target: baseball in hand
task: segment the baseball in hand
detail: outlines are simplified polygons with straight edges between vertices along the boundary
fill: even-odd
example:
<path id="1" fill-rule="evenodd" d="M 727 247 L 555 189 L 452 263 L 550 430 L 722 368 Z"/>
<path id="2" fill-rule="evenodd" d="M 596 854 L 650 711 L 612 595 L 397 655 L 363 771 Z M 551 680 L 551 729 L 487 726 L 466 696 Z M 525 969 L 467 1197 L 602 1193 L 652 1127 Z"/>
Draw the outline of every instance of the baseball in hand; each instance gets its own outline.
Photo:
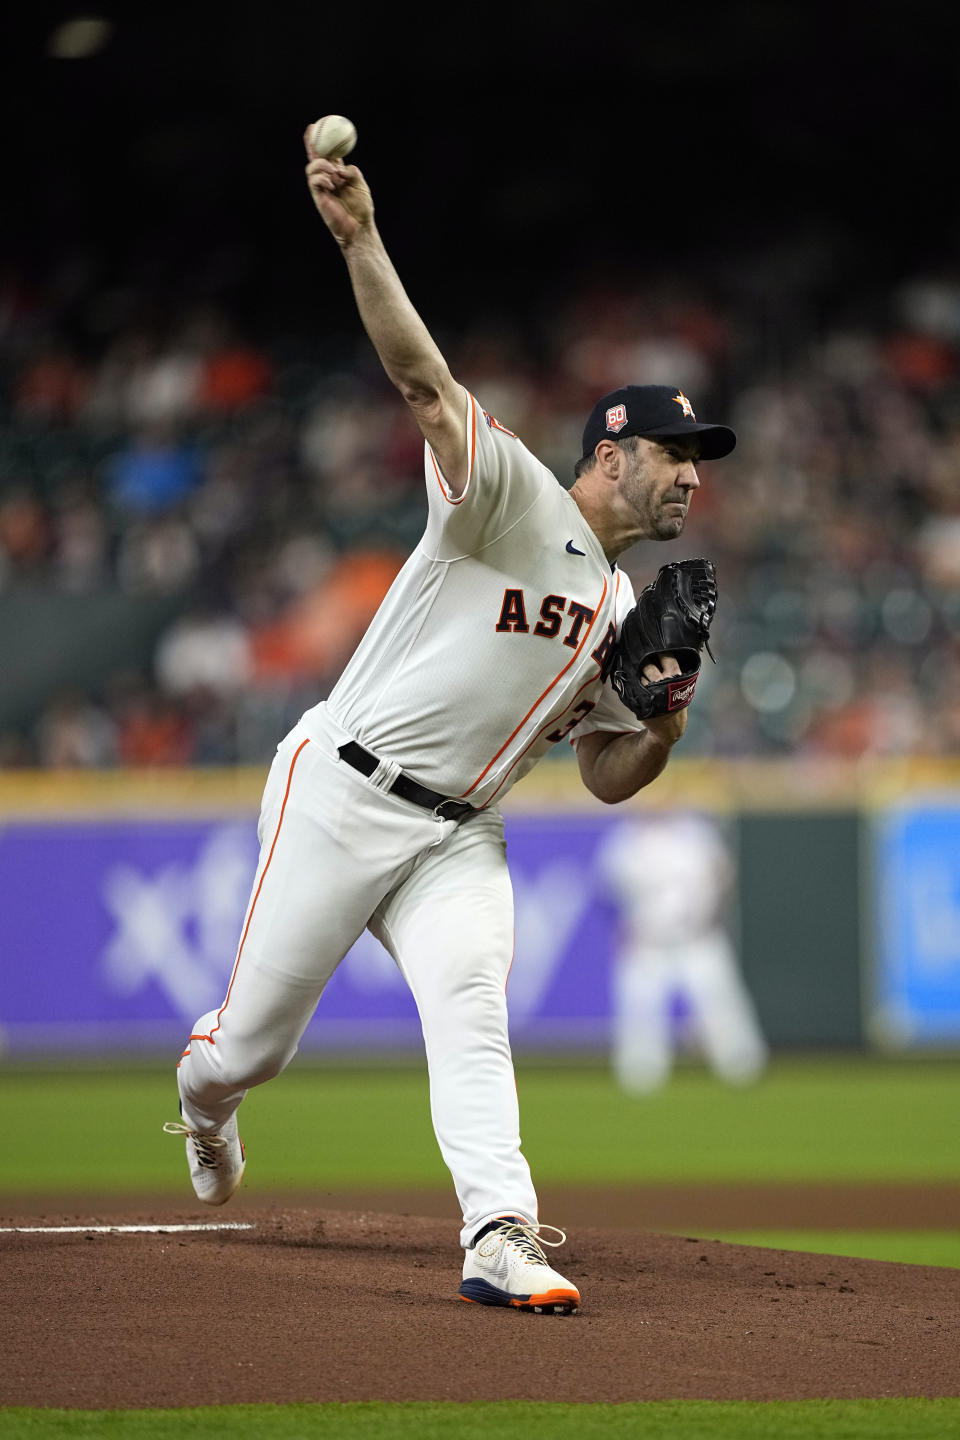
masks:
<path id="1" fill-rule="evenodd" d="M 316 156 L 331 160 L 341 159 L 352 151 L 357 141 L 357 131 L 352 122 L 342 115 L 327 115 L 317 120 L 311 128 L 309 136 L 310 147 Z"/>

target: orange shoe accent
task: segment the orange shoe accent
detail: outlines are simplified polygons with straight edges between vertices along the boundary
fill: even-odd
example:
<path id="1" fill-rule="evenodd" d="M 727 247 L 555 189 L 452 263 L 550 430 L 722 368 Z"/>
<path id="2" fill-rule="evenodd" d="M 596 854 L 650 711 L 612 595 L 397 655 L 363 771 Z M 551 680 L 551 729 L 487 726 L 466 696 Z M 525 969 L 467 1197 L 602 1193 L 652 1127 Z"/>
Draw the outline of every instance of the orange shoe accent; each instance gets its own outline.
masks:
<path id="1" fill-rule="evenodd" d="M 533 1306 L 567 1304 L 579 1307 L 581 1299 L 578 1291 L 571 1287 L 570 1289 L 553 1289 L 538 1295 L 531 1295 L 527 1300 L 513 1299 L 508 1303 L 513 1307 L 525 1309 Z"/>
<path id="2" fill-rule="evenodd" d="M 553 1290 L 539 1296 L 533 1296 L 527 1301 L 515 1299 L 509 1301 L 506 1308 L 517 1308 L 523 1310 L 546 1305 L 566 1305 L 579 1310 L 581 1303 L 580 1293 L 561 1290 Z M 465 1303 L 476 1304 L 482 1303 L 459 1293 L 458 1298 Z"/>

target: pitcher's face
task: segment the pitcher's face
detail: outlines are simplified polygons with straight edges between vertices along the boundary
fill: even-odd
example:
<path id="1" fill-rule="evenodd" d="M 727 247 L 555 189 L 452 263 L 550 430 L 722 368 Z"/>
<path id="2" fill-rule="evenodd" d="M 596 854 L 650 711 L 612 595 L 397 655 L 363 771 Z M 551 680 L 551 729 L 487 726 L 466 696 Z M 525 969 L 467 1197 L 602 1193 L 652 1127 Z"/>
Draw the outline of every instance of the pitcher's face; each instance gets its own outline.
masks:
<path id="1" fill-rule="evenodd" d="M 700 486 L 694 462 L 699 458 L 699 444 L 693 439 L 668 438 L 658 441 L 639 437 L 635 453 L 626 452 L 627 465 L 620 482 L 620 493 L 636 514 L 638 523 L 647 538 L 665 540 L 675 539 L 682 533 L 693 492 Z"/>

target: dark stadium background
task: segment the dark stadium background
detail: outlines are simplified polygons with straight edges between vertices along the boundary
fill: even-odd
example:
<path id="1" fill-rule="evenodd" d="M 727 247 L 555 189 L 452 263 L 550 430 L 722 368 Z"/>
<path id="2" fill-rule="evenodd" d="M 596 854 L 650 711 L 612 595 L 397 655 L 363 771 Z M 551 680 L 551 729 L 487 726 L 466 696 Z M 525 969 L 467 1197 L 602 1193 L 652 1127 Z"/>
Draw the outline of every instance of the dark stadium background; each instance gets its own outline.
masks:
<path id="1" fill-rule="evenodd" d="M 347 112 L 359 127 L 357 159 L 371 178 L 385 235 L 405 279 L 424 310 L 452 325 L 472 312 L 479 296 L 514 313 L 534 310 L 590 269 L 690 264 L 722 286 L 768 285 L 770 303 L 792 287 L 789 254 L 805 245 L 823 253 L 822 265 L 802 278 L 816 303 L 837 309 L 900 272 L 957 253 L 958 203 L 953 153 L 957 135 L 958 18 L 951 5 L 707 4 L 670 6 L 360 7 L 175 5 L 81 11 L 43 4 L 5 16 L 0 63 L 5 146 L 2 256 L 40 277 L 69 249 L 86 251 L 105 273 L 135 269 L 157 298 L 218 294 L 264 331 L 351 320 L 350 297 L 327 253 L 299 177 L 301 126 L 320 112 Z M 97 13 L 115 24 L 107 45 L 87 60 L 56 60 L 45 53 L 52 28 L 77 13 Z M 776 243 L 785 249 L 781 270 L 751 270 L 750 260 Z"/>
<path id="2" fill-rule="evenodd" d="M 422 532 L 419 440 L 361 331 L 345 272 L 303 184 L 302 128 L 321 112 L 344 112 L 355 121 L 385 240 L 410 293 L 456 372 L 568 484 L 585 412 L 603 390 L 644 377 L 686 386 L 702 417 L 733 422 L 742 440 L 729 466 L 709 475 L 686 538 L 715 557 L 723 573 L 722 666 L 693 714 L 686 753 L 953 753 L 960 728 L 955 490 L 960 476 L 960 208 L 952 158 L 957 132 L 960 21 L 947 5 L 791 4 L 323 8 L 205 4 L 96 9 L 107 37 L 84 58 L 57 58 L 74 9 L 42 4 L 6 18 L 0 65 L 5 152 L 0 257 L 0 764 L 139 763 L 148 752 L 123 743 L 131 713 L 174 735 L 162 763 L 262 761 L 292 716 L 327 693 L 373 609 L 369 603 L 304 672 L 278 677 L 262 656 L 311 586 L 301 561 L 349 569 L 357 548 L 386 545 L 402 557 Z M 140 368 L 155 385 L 234 344 L 265 377 L 252 405 L 189 400 L 170 411 L 167 439 L 190 474 L 176 503 L 140 506 L 123 487 L 148 424 L 128 396 Z M 157 673 L 159 650 L 195 604 L 211 607 L 258 649 L 257 685 L 236 687 L 213 716 Z M 640 545 L 627 562 L 644 584 L 653 558 Z M 353 425 L 346 460 L 332 431 Z M 58 742 L 75 723 L 90 744 Z"/>

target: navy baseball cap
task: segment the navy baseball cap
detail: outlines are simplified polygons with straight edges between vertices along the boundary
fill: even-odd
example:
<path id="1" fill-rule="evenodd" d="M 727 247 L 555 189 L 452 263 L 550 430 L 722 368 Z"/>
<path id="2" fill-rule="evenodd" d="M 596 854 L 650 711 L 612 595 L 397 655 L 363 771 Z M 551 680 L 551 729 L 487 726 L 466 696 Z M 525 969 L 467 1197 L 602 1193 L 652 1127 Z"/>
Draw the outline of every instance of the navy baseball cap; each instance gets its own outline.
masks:
<path id="1" fill-rule="evenodd" d="M 583 433 L 583 459 L 593 454 L 599 441 L 605 438 L 617 440 L 634 435 L 655 440 L 698 435 L 701 459 L 710 460 L 728 455 L 736 446 L 736 435 L 728 426 L 697 422 L 691 403 L 679 388 L 659 385 L 629 385 L 609 393 L 598 401 L 591 412 Z"/>

